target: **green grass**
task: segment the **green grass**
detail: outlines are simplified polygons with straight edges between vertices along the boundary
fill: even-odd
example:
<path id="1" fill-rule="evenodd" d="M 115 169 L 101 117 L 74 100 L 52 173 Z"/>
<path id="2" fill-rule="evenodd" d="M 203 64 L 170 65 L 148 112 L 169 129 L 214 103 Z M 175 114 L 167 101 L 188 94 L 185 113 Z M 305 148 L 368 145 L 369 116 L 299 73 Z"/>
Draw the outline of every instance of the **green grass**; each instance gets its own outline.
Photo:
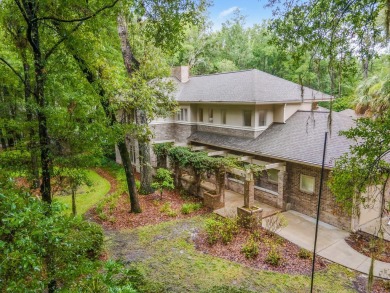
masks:
<path id="1" fill-rule="evenodd" d="M 91 170 L 87 170 L 87 175 L 92 184 L 91 186 L 82 186 L 78 191 L 76 195 L 76 206 L 78 215 L 82 215 L 91 208 L 104 198 L 110 189 L 110 183 L 95 172 Z M 71 195 L 65 195 L 63 196 L 55 196 L 55 200 L 60 202 L 66 205 L 66 212 L 71 214 L 71 206 L 72 204 L 71 199 Z"/>
<path id="2" fill-rule="evenodd" d="M 240 264 L 202 253 L 196 250 L 191 239 L 191 233 L 203 228 L 206 216 L 188 219 L 171 221 L 155 225 L 119 232 L 109 240 L 110 254 L 115 257 L 124 258 L 135 266 L 145 275 L 147 283 L 140 292 L 309 292 L 310 286 L 310 276 L 284 274 L 268 271 L 257 270 Z M 354 292 L 352 281 L 356 274 L 338 265 L 330 265 L 326 271 L 317 272 L 315 276 L 315 292 Z"/>

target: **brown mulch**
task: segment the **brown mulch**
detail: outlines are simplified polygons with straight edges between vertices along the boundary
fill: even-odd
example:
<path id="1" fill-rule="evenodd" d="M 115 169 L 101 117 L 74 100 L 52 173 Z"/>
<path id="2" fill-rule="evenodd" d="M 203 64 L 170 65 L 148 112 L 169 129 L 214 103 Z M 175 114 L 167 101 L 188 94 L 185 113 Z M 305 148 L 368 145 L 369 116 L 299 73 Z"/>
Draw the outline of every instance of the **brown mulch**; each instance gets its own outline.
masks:
<path id="1" fill-rule="evenodd" d="M 255 258 L 251 259 L 246 258 L 244 253 L 241 252 L 242 248 L 249 238 L 251 233 L 245 229 L 240 229 L 239 233 L 231 242 L 226 245 L 220 242 L 213 245 L 211 245 L 207 242 L 206 233 L 204 232 L 199 233 L 195 241 L 196 248 L 201 251 L 212 255 L 262 270 L 269 270 L 282 273 L 295 274 L 302 274 L 307 275 L 311 274 L 312 258 L 305 259 L 298 257 L 300 247 L 276 235 L 269 235 L 264 228 L 259 228 L 260 240 L 256 242 L 259 244 L 259 253 Z M 269 243 L 278 243 L 278 249 L 282 258 L 281 263 L 277 266 L 266 263 L 265 260 L 270 249 Z M 328 262 L 324 259 L 316 255 L 316 271 L 326 268 Z"/>
<path id="2" fill-rule="evenodd" d="M 177 190 L 172 191 L 164 191 L 163 195 L 161 199 L 159 194 L 155 193 L 147 195 L 139 195 L 139 199 L 142 211 L 142 213 L 136 214 L 129 212 L 130 208 L 130 203 L 128 193 L 123 193 L 120 197 L 116 206 L 112 211 L 109 211 L 109 207 L 105 207 L 105 211 L 111 220 L 103 220 L 99 218 L 94 208 L 88 212 L 88 218 L 102 225 L 106 229 L 117 229 L 134 228 L 147 225 L 156 224 L 161 222 L 192 217 L 198 215 L 205 214 L 211 211 L 207 208 L 203 207 L 197 211 L 185 215 L 180 212 L 181 207 L 184 203 L 195 202 L 201 202 L 200 199 L 193 197 L 182 197 Z M 107 171 L 101 168 L 96 170 L 98 174 L 106 179 L 110 182 L 111 186 L 109 193 L 115 192 L 117 188 L 117 180 Z M 169 203 L 172 210 L 176 211 L 177 216 L 172 217 L 160 211 L 162 207 L 165 203 Z M 136 178 L 139 178 L 139 174 L 136 174 Z"/>
<path id="3" fill-rule="evenodd" d="M 348 244 L 354 249 L 359 252 L 369 257 L 371 257 L 370 248 L 370 242 L 374 239 L 378 240 L 378 238 L 374 236 L 364 232 L 360 231 L 352 233 L 351 233 L 349 237 L 345 239 Z M 390 263 L 390 242 L 385 240 L 381 240 L 379 241 L 383 241 L 383 247 L 382 252 L 376 257 L 376 261 L 377 260 L 385 262 Z"/>
<path id="4" fill-rule="evenodd" d="M 182 205 L 185 203 L 194 202 L 200 202 L 200 200 L 195 198 L 190 200 L 183 199 L 177 191 L 165 191 L 161 200 L 158 194 L 139 195 L 139 197 L 142 213 L 137 214 L 129 212 L 130 208 L 130 204 L 129 197 L 126 193 L 122 194 L 118 201 L 118 203 L 114 210 L 110 213 L 111 217 L 115 219 L 115 221 L 102 221 L 98 216 L 94 210 L 92 211 L 94 221 L 102 225 L 106 229 L 115 229 L 134 228 L 147 225 L 156 224 L 161 222 L 192 217 L 198 215 L 205 214 L 211 211 L 207 208 L 203 207 L 199 210 L 186 215 L 181 214 L 180 210 Z M 171 208 L 176 211 L 177 216 L 172 217 L 160 211 L 164 203 L 170 203 Z"/>

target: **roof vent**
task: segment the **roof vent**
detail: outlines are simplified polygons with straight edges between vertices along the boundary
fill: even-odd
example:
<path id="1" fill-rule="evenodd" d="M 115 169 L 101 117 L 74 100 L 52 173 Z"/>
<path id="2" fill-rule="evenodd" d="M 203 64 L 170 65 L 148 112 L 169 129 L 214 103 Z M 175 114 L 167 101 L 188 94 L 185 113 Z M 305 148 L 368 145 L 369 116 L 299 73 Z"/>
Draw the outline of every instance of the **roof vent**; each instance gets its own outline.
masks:
<path id="1" fill-rule="evenodd" d="M 178 66 L 172 68 L 172 76 L 176 77 L 180 82 L 185 83 L 189 81 L 189 66 Z"/>

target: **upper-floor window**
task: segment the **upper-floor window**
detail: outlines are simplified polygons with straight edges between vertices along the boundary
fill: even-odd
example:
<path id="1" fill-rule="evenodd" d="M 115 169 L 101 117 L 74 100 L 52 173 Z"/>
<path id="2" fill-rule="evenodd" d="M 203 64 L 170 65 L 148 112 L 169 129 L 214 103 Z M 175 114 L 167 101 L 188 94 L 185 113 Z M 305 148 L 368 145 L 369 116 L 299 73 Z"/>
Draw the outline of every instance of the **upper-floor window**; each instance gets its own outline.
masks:
<path id="1" fill-rule="evenodd" d="M 263 111 L 259 111 L 259 117 L 258 124 L 259 122 L 258 126 L 266 126 L 266 111 L 261 110 Z"/>
<path id="2" fill-rule="evenodd" d="M 252 115 L 252 111 L 248 110 L 244 110 L 243 113 L 243 121 L 244 126 L 252 126 L 252 121 L 251 117 Z"/>
<path id="3" fill-rule="evenodd" d="M 209 112 L 209 123 L 213 123 L 213 109 L 210 109 Z"/>
<path id="4" fill-rule="evenodd" d="M 203 108 L 199 108 L 199 122 L 203 122 Z"/>
<path id="5" fill-rule="evenodd" d="M 177 115 L 177 120 L 182 121 L 188 121 L 188 109 L 186 108 L 181 108 Z"/>
<path id="6" fill-rule="evenodd" d="M 223 109 L 221 111 L 221 122 L 222 124 L 226 124 L 226 111 L 227 110 Z"/>

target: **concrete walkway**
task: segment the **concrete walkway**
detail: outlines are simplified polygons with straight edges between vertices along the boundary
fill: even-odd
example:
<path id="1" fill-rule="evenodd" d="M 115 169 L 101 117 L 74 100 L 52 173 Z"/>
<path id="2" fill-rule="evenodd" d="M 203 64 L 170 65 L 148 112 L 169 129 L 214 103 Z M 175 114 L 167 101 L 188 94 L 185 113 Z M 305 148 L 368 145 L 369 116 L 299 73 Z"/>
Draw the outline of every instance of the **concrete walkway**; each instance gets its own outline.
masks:
<path id="1" fill-rule="evenodd" d="M 349 234 L 349 233 L 328 224 L 320 222 L 319 227 L 317 245 L 317 254 L 331 261 L 362 273 L 368 274 L 371 260 L 370 258 L 352 249 L 344 240 Z M 313 251 L 314 246 L 315 224 L 315 219 L 294 211 L 288 211 L 283 213 L 289 224 L 278 233 L 279 235 L 305 249 Z M 374 276 L 390 280 L 390 263 L 375 261 L 374 266 Z"/>
<path id="2" fill-rule="evenodd" d="M 230 190 L 225 190 L 225 206 L 222 208 L 215 210 L 214 209 L 214 213 L 218 214 L 224 217 L 236 217 L 237 215 L 237 207 L 242 207 L 244 204 L 244 195 Z M 277 213 L 281 212 L 281 210 L 261 202 L 255 200 L 253 205 L 263 209 L 263 213 L 261 217 L 266 218 L 276 214 Z"/>

